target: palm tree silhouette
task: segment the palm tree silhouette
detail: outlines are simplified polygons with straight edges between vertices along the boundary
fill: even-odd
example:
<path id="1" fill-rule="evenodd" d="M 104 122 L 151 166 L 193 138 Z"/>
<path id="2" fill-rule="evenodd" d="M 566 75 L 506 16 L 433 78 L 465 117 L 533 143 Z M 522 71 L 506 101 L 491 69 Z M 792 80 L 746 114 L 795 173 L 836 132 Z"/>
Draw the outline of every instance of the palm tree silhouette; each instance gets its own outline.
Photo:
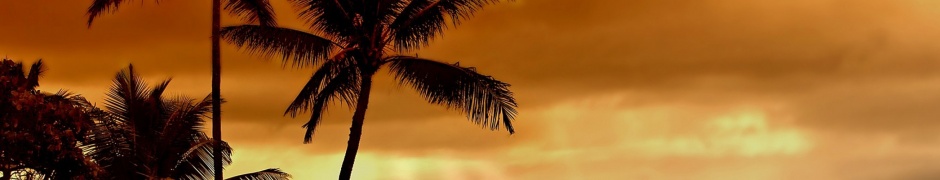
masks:
<path id="1" fill-rule="evenodd" d="M 409 84 L 430 102 L 463 111 L 471 121 L 494 130 L 504 126 L 510 133 L 514 133 L 511 121 L 516 113 L 516 103 L 507 84 L 477 72 L 474 68 L 407 55 L 403 53 L 425 46 L 437 35 L 441 34 L 449 21 L 455 24 L 472 16 L 474 12 L 486 5 L 499 2 L 499 0 L 377 0 L 373 1 L 351 0 L 292 0 L 293 5 L 301 9 L 300 16 L 308 21 L 318 34 L 274 26 L 245 25 L 225 27 L 220 34 L 228 41 L 259 55 L 281 55 L 285 63 L 300 67 L 320 65 L 284 114 L 293 116 L 311 110 L 313 115 L 304 126 L 307 130 L 303 142 L 310 143 L 313 133 L 330 101 L 338 100 L 355 107 L 348 144 L 339 179 L 349 179 L 358 149 L 374 74 L 382 67 L 388 66 L 392 74 L 403 84 Z"/>
<path id="2" fill-rule="evenodd" d="M 102 179 L 210 179 L 215 176 L 213 168 L 218 165 L 210 162 L 216 157 L 212 153 L 214 140 L 201 131 L 211 108 L 211 96 L 199 101 L 185 97 L 165 98 L 164 93 L 171 80 L 165 80 L 153 87 L 149 87 L 134 71 L 133 66 L 130 66 L 116 75 L 106 99 L 106 110 L 97 110 L 94 116 L 98 118 L 98 126 L 91 137 L 91 149 L 89 156 L 103 168 L 104 172 Z M 237 176 L 229 179 L 288 179 L 289 175 L 277 169 L 269 169 L 261 171 Z M 222 141 L 222 153 L 223 165 L 231 164 L 232 149 Z"/>
<path id="3" fill-rule="evenodd" d="M 220 50 L 220 42 L 219 33 L 221 21 L 220 13 L 221 5 L 221 0 L 212 0 L 212 24 L 211 35 L 212 46 L 211 51 L 212 61 L 212 93 L 213 97 L 212 106 L 212 113 L 214 114 L 212 122 L 212 136 L 222 142 L 221 131 L 221 113 L 220 90 L 221 63 Z M 268 0 L 227 0 L 226 8 L 233 14 L 241 17 L 245 20 L 252 23 L 256 22 L 264 26 L 272 26 L 276 25 L 272 6 L 268 2 Z M 90 27 L 94 19 L 105 12 L 113 12 L 123 4 L 134 0 L 94 0 L 88 11 L 88 26 Z M 215 157 L 221 157 L 221 142 L 215 143 L 216 149 L 214 153 Z M 216 166 L 215 173 L 216 180 L 221 180 L 222 174 L 221 166 Z M 222 159 L 217 158 L 212 161 L 216 164 L 222 164 Z"/>

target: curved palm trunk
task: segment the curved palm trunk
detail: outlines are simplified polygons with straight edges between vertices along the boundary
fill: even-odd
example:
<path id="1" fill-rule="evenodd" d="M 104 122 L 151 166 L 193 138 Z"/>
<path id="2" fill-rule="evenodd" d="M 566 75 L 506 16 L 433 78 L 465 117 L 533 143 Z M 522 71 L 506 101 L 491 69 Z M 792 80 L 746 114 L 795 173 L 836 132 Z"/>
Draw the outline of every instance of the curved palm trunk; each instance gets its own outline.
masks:
<path id="1" fill-rule="evenodd" d="M 356 109 L 353 116 L 353 121 L 350 129 L 350 133 L 347 148 L 341 168 L 339 179 L 342 180 L 348 180 L 350 179 L 354 163 L 358 150 L 361 137 L 364 119 L 368 104 L 371 89 L 372 77 L 373 73 L 366 73 L 362 75 L 360 93 L 356 105 Z"/>
<path id="2" fill-rule="evenodd" d="M 215 141 L 213 147 L 213 160 L 214 180 L 223 180 L 222 161 L 222 153 L 221 120 L 221 108 L 220 85 L 221 66 L 220 47 L 220 22 L 221 0 L 212 0 L 212 34 L 211 38 L 212 48 L 212 110 L 212 136 Z"/>

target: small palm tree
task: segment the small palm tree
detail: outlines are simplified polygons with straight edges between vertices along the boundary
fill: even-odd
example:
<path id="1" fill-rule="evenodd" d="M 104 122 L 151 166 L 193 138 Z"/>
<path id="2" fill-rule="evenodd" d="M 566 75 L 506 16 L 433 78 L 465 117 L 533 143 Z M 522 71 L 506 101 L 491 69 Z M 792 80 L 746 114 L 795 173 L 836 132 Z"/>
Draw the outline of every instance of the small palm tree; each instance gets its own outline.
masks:
<path id="1" fill-rule="evenodd" d="M 356 107 L 352 120 L 348 144 L 339 179 L 349 179 L 358 149 L 374 74 L 381 68 L 388 67 L 400 83 L 411 85 L 430 102 L 463 111 L 471 121 L 494 130 L 504 127 L 510 133 L 514 133 L 511 121 L 516 113 L 516 105 L 508 84 L 479 73 L 474 68 L 402 54 L 427 45 L 434 37 L 442 33 L 449 21 L 455 24 L 470 17 L 473 13 L 486 5 L 499 2 L 499 0 L 381 0 L 367 1 L 345 0 L 290 0 L 301 11 L 300 16 L 308 21 L 317 34 L 280 27 L 252 25 L 224 27 L 221 34 L 227 41 L 261 55 L 281 55 L 285 63 L 300 67 L 319 66 L 284 114 L 293 116 L 308 111 L 312 112 L 311 118 L 304 126 L 307 130 L 303 141 L 308 144 L 329 102 L 337 100 Z"/>
<path id="2" fill-rule="evenodd" d="M 220 12 L 222 0 L 212 0 L 212 22 L 211 37 L 212 45 L 211 49 L 212 75 L 212 93 L 213 97 L 212 106 L 213 119 L 212 133 L 215 138 L 219 140 L 215 145 L 217 151 L 213 152 L 216 157 L 221 157 L 222 153 L 221 150 L 221 110 L 220 93 L 221 60 L 219 30 L 220 30 L 221 18 Z M 268 0 L 227 0 L 226 8 L 233 14 L 240 17 L 249 22 L 256 22 L 264 26 L 271 26 L 276 25 L 272 6 L 268 2 Z M 135 0 L 94 0 L 87 13 L 88 17 L 88 26 L 90 27 L 95 18 L 106 12 L 114 12 L 122 4 Z M 221 166 L 216 166 L 215 172 L 216 180 L 221 180 L 222 174 Z M 216 164 L 222 164 L 222 159 L 217 158 L 212 161 Z"/>
<path id="3" fill-rule="evenodd" d="M 213 170 L 215 164 L 211 163 L 213 158 L 213 140 L 201 131 L 211 108 L 211 98 L 207 97 L 199 101 L 185 97 L 167 98 L 163 95 L 170 81 L 166 80 L 151 88 L 135 74 L 133 65 L 117 74 L 106 100 L 106 110 L 98 110 L 95 116 L 99 118 L 98 127 L 92 137 L 92 150 L 89 154 L 105 171 L 103 179 L 210 179 L 214 177 Z M 234 177 L 232 179 L 286 179 L 290 176 L 275 168 Z M 224 160 L 224 165 L 230 163 L 231 148 L 223 142 L 223 154 L 220 158 Z"/>

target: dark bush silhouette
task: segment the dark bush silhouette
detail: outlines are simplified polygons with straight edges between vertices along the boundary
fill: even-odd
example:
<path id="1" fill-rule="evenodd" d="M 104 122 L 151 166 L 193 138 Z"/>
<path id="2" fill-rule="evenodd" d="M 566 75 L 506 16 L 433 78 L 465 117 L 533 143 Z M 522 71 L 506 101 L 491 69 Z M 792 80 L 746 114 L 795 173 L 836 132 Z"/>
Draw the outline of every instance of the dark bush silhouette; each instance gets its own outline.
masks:
<path id="1" fill-rule="evenodd" d="M 63 91 L 53 94 L 38 91 L 39 79 L 44 69 L 41 60 L 32 65 L 28 73 L 23 69 L 23 64 L 4 59 L 0 64 L 0 132 L 0 169 L 3 173 L 0 180 L 6 180 L 15 177 L 42 179 L 207 179 L 214 177 L 211 150 L 213 141 L 201 131 L 211 105 L 209 98 L 198 101 L 184 97 L 166 98 L 163 94 L 170 80 L 163 82 L 151 88 L 135 74 L 132 67 L 117 74 L 108 96 L 105 110 L 98 109 L 80 96 Z M 290 175 L 277 169 L 268 169 L 236 176 L 228 179 L 237 180 L 270 180 L 289 179 Z M 223 142 L 224 162 L 230 163 L 231 149 Z"/>
<path id="2" fill-rule="evenodd" d="M 42 92 L 36 89 L 39 85 L 39 80 L 44 70 L 43 61 L 38 61 L 31 65 L 27 74 L 23 65 L 4 58 L 0 63 L 0 170 L 3 174 L 2 180 L 10 179 L 14 173 L 28 173 L 29 176 L 47 179 L 95 179 L 97 167 L 85 157 L 82 150 L 88 143 L 87 136 L 94 127 L 94 122 L 89 114 L 88 103 L 82 97 L 63 91 L 53 94 Z"/>

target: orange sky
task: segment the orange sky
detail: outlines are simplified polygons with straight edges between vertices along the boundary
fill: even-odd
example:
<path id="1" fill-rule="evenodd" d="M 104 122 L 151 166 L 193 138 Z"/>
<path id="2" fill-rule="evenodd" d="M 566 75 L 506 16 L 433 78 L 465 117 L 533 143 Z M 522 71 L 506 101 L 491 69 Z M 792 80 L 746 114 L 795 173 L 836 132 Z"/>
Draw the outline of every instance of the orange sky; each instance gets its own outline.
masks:
<path id="1" fill-rule="evenodd" d="M 411 88 L 395 85 L 389 75 L 377 78 L 353 179 L 718 179 L 722 180 L 781 179 L 940 179 L 940 92 L 940 2 L 921 0 L 787 0 L 631 0 L 518 0 L 489 7 L 421 52 L 421 56 L 477 67 L 480 71 L 512 84 L 520 105 L 515 135 L 485 130 L 465 120 L 461 113 L 426 104 Z M 15 60 L 32 61 L 42 58 L 49 66 L 40 88 L 49 91 L 68 89 L 100 103 L 114 73 L 132 62 L 147 79 L 174 78 L 168 91 L 199 98 L 209 93 L 209 1 L 171 0 L 128 4 L 115 14 L 104 16 L 89 30 L 85 25 L 84 12 L 90 1 L 36 1 L 0 0 L 0 54 Z M 312 144 L 301 145 L 305 116 L 294 120 L 280 115 L 308 78 L 312 70 L 283 68 L 277 60 L 265 60 L 223 45 L 224 136 L 235 148 L 234 165 L 225 173 L 231 175 L 278 166 L 299 179 L 335 178 L 342 160 L 351 113 L 342 107 L 332 108 Z M 284 1 L 274 0 L 281 25 L 305 28 Z M 236 18 L 226 18 L 224 25 L 238 25 Z"/>

